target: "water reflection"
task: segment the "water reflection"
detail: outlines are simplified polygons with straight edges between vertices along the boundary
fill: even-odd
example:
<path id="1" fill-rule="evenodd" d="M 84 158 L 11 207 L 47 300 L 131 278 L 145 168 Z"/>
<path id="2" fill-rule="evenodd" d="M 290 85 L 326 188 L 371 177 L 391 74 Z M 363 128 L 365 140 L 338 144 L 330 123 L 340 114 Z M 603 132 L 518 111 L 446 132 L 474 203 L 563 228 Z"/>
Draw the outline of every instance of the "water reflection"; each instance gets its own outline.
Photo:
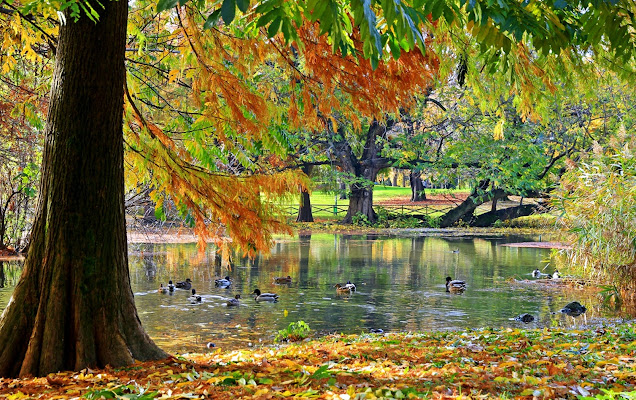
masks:
<path id="1" fill-rule="evenodd" d="M 200 252 L 194 244 L 136 244 L 129 247 L 131 281 L 141 319 L 150 336 L 169 352 L 203 351 L 209 341 L 222 348 L 244 347 L 250 344 L 271 343 L 276 332 L 294 321 L 303 320 L 315 331 L 357 333 L 377 329 L 388 331 L 409 331 L 510 326 L 536 327 L 581 324 L 583 316 L 576 319 L 556 312 L 571 301 L 578 301 L 589 307 L 585 317 L 589 320 L 613 315 L 600 307 L 597 299 L 590 294 L 545 288 L 537 285 L 510 284 L 509 277 L 530 279 L 534 268 L 543 268 L 549 261 L 550 250 L 543 249 L 500 247 L 501 243 L 517 241 L 521 238 L 453 238 L 412 236 L 305 234 L 292 239 L 284 239 L 277 242 L 268 256 L 260 256 L 252 260 L 216 255 L 211 247 Z M 177 289 L 174 293 L 160 294 L 157 290 L 160 283 L 181 281 L 192 278 L 194 288 L 202 297 L 202 304 L 188 303 L 189 291 Z M 445 293 L 445 276 L 466 281 L 469 289 L 461 296 Z M 255 302 L 251 293 L 256 289 L 281 295 L 278 303 Z M 350 295 L 337 295 L 334 284 L 349 281 L 357 284 L 357 291 Z M 0 289 L 0 306 L 4 307 L 19 275 L 13 272 L 14 280 L 7 279 L 8 288 Z M 509 319 L 523 313 L 533 314 L 535 321 L 527 325 Z M 233 281 L 229 287 L 215 287 L 214 280 L 229 275 Z M 289 275 L 294 279 L 291 284 L 276 285 L 273 278 Z M 227 301 L 238 293 L 242 296 L 239 307 L 227 307 Z"/>

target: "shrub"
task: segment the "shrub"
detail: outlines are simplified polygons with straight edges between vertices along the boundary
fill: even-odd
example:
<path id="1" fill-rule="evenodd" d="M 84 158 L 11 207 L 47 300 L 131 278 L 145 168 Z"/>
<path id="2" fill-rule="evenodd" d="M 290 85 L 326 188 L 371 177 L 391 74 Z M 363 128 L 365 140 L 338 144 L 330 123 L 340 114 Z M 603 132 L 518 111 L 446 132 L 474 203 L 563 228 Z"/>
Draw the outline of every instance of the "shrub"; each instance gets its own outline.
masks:
<path id="1" fill-rule="evenodd" d="M 636 281 L 636 156 L 633 151 L 636 141 L 632 138 L 626 138 L 621 142 L 614 142 L 604 148 L 596 144 L 593 151 L 588 157 L 578 164 L 568 160 L 569 169 L 563 177 L 553 203 L 561 212 L 560 223 L 573 234 L 576 241 L 574 249 L 566 253 L 567 264 L 579 267 L 586 276 L 596 278 L 625 290 L 633 288 Z"/>
<path id="2" fill-rule="evenodd" d="M 299 341 L 305 339 L 309 334 L 311 330 L 309 326 L 302 320 L 300 321 L 290 323 L 288 327 L 278 332 L 274 339 L 275 342 L 283 342 L 281 341 L 290 342 Z"/>

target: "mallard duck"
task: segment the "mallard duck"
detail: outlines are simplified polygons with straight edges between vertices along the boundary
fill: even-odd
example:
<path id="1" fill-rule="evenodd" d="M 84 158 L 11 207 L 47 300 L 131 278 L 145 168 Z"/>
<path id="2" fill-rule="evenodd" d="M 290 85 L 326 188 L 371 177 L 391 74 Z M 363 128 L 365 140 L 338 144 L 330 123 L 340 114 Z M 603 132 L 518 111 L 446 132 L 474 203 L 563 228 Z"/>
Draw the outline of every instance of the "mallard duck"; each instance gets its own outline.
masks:
<path id="1" fill-rule="evenodd" d="M 160 284 L 160 289 L 159 287 L 158 292 L 164 294 L 168 292 L 169 291 L 168 287 L 164 287 L 163 284 Z"/>
<path id="2" fill-rule="evenodd" d="M 192 282 L 189 277 L 184 281 L 178 282 L 175 284 L 176 288 L 184 289 L 186 290 L 190 290 L 192 287 Z"/>
<path id="3" fill-rule="evenodd" d="M 586 307 L 582 305 L 578 302 L 575 301 L 568 304 L 562 309 L 559 311 L 573 317 L 576 317 L 586 312 Z"/>
<path id="4" fill-rule="evenodd" d="M 201 296 L 196 294 L 196 290 L 194 289 L 193 288 L 191 292 L 192 294 L 188 299 L 189 302 L 193 304 L 200 302 L 202 301 Z"/>
<path id="5" fill-rule="evenodd" d="M 227 287 L 231 285 L 232 283 L 231 277 L 227 276 L 225 278 L 215 279 L 215 286 L 218 287 Z"/>
<path id="6" fill-rule="evenodd" d="M 353 291 L 355 290 L 345 284 L 346 285 L 342 285 L 339 283 L 335 285 L 334 286 L 338 294 L 349 294 Z"/>
<path id="7" fill-rule="evenodd" d="M 558 270 L 555 270 L 553 274 L 552 275 L 552 279 L 560 279 L 561 277 L 561 276 Z"/>
<path id="8" fill-rule="evenodd" d="M 525 323 L 529 323 L 534 321 L 534 316 L 530 314 L 525 313 L 515 317 L 514 320 L 517 321 Z"/>
<path id="9" fill-rule="evenodd" d="M 227 301 L 227 306 L 239 306 L 240 302 L 239 303 L 240 295 L 241 294 L 236 294 L 234 298 Z"/>
<path id="10" fill-rule="evenodd" d="M 537 268 L 532 272 L 532 276 L 535 278 L 540 278 L 542 274 L 540 270 Z"/>
<path id="11" fill-rule="evenodd" d="M 446 291 L 452 293 L 461 293 L 465 291 L 467 286 L 465 282 L 460 280 L 454 280 L 450 277 L 446 277 Z"/>
<path id="12" fill-rule="evenodd" d="M 276 277 L 274 278 L 274 282 L 278 284 L 287 284 L 292 282 L 292 280 L 291 276 L 288 275 L 287 277 Z"/>
<path id="13" fill-rule="evenodd" d="M 269 301 L 273 302 L 278 300 L 279 296 L 278 294 L 270 293 L 261 293 L 260 289 L 255 289 L 253 293 L 251 294 L 255 294 L 255 300 L 258 301 Z"/>
<path id="14" fill-rule="evenodd" d="M 168 284 L 168 291 L 170 292 L 174 292 L 175 288 L 175 286 L 172 281 L 171 279 Z"/>
<path id="15" fill-rule="evenodd" d="M 351 289 L 351 291 L 356 291 L 356 287 L 355 284 L 354 284 L 349 280 L 344 286 L 346 289 L 347 287 Z"/>

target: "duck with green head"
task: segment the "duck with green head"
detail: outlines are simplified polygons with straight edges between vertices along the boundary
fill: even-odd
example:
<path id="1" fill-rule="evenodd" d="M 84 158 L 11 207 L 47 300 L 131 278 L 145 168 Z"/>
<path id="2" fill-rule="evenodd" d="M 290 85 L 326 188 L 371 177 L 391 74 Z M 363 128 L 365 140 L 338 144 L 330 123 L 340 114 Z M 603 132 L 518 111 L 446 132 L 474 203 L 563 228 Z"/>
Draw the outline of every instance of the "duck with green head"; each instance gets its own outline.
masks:
<path id="1" fill-rule="evenodd" d="M 260 289 L 255 289 L 253 293 L 251 293 L 256 295 L 254 299 L 257 301 L 265 301 L 274 302 L 278 300 L 279 296 L 278 294 L 272 293 L 261 293 Z"/>
<path id="2" fill-rule="evenodd" d="M 466 289 L 467 286 L 465 282 L 461 280 L 454 280 L 450 277 L 446 277 L 446 292 L 455 293 L 463 293 Z"/>

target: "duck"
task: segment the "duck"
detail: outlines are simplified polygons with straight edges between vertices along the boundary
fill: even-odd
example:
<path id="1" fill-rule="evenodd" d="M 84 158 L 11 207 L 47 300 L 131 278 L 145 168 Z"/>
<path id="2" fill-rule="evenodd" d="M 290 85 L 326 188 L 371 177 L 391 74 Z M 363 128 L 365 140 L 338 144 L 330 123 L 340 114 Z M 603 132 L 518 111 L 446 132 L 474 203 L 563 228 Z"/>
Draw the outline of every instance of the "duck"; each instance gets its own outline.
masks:
<path id="1" fill-rule="evenodd" d="M 533 315 L 526 313 L 525 313 L 515 317 L 514 320 L 517 321 L 525 323 L 529 323 L 534 321 L 535 317 Z"/>
<path id="2" fill-rule="evenodd" d="M 215 279 L 215 286 L 218 287 L 227 287 L 231 285 L 232 283 L 231 277 L 227 276 L 225 278 Z"/>
<path id="3" fill-rule="evenodd" d="M 560 279 L 561 277 L 561 276 L 558 270 L 555 270 L 553 274 L 552 275 L 552 279 Z"/>
<path id="4" fill-rule="evenodd" d="M 542 274 L 540 270 L 537 268 L 532 272 L 532 276 L 535 278 L 540 278 Z"/>
<path id="5" fill-rule="evenodd" d="M 202 299 L 201 296 L 196 294 L 196 290 L 194 289 L 193 288 L 191 292 L 192 294 L 188 299 L 189 302 L 193 304 L 201 302 Z"/>
<path id="6" fill-rule="evenodd" d="M 573 317 L 576 317 L 586 312 L 586 307 L 582 305 L 578 302 L 574 301 L 574 302 L 569 303 L 563 308 L 559 311 Z"/>
<path id="7" fill-rule="evenodd" d="M 451 251 L 451 253 L 458 254 L 460 252 L 459 249 L 455 249 Z"/>
<path id="8" fill-rule="evenodd" d="M 189 277 L 184 281 L 178 282 L 175 284 L 176 288 L 184 289 L 186 290 L 190 290 L 192 287 L 192 282 Z"/>
<path id="9" fill-rule="evenodd" d="M 446 291 L 452 293 L 461 293 L 465 291 L 467 286 L 465 282 L 460 280 L 454 280 L 450 277 L 446 277 Z"/>
<path id="10" fill-rule="evenodd" d="M 164 287 L 163 284 L 160 284 L 160 289 L 159 287 L 158 292 L 164 294 L 168 292 L 169 291 L 168 287 Z"/>
<path id="11" fill-rule="evenodd" d="M 274 302 L 278 300 L 279 296 L 278 294 L 270 293 L 261 293 L 260 289 L 255 289 L 253 293 L 251 294 L 255 294 L 255 300 L 258 301 L 267 301 Z"/>
<path id="12" fill-rule="evenodd" d="M 355 290 L 345 284 L 345 286 L 339 283 L 335 285 L 334 286 L 338 294 L 349 294 L 353 291 Z"/>
<path id="13" fill-rule="evenodd" d="M 356 291 L 356 287 L 355 284 L 353 284 L 350 280 L 343 286 L 346 287 L 347 287 L 351 289 L 351 291 Z"/>
<path id="14" fill-rule="evenodd" d="M 175 288 L 175 285 L 174 285 L 172 280 L 169 280 L 168 287 L 168 291 L 170 292 L 174 292 Z"/>
<path id="15" fill-rule="evenodd" d="M 240 296 L 241 298 L 240 294 L 236 294 L 235 297 L 227 301 L 227 306 L 239 306 L 240 302 L 239 303 Z"/>
<path id="16" fill-rule="evenodd" d="M 288 275 L 287 277 L 276 277 L 274 278 L 274 282 L 277 284 L 287 284 L 292 282 L 292 280 L 291 276 Z"/>

